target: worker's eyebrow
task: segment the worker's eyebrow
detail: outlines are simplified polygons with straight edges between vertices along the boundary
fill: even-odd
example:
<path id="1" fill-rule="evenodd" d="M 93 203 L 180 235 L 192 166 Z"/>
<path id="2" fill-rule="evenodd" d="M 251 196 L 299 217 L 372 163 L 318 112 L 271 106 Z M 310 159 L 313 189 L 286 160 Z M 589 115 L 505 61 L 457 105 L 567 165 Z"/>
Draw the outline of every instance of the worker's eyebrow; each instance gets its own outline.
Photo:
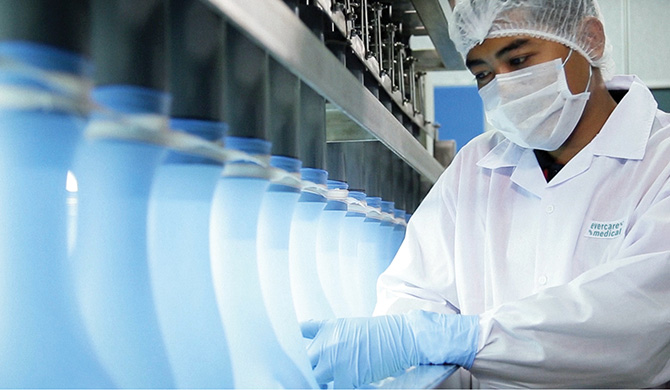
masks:
<path id="1" fill-rule="evenodd" d="M 501 58 L 511 51 L 518 49 L 528 44 L 531 41 L 528 39 L 520 38 L 513 41 L 509 44 L 501 49 L 497 53 L 496 51 L 495 57 L 499 59 Z M 466 60 L 466 67 L 471 68 L 478 65 L 484 65 L 487 63 L 481 59 L 473 59 L 471 60 Z"/>
<path id="2" fill-rule="evenodd" d="M 530 42 L 529 39 L 525 39 L 521 38 L 511 42 L 511 43 L 503 48 L 497 52 L 495 56 L 499 59 L 505 55 L 509 52 L 517 49 L 522 47 L 526 45 Z"/>
<path id="3" fill-rule="evenodd" d="M 468 69 L 470 69 L 474 66 L 481 65 L 485 65 L 485 61 L 484 61 L 480 59 L 475 59 L 473 60 L 466 60 L 465 64 Z"/>

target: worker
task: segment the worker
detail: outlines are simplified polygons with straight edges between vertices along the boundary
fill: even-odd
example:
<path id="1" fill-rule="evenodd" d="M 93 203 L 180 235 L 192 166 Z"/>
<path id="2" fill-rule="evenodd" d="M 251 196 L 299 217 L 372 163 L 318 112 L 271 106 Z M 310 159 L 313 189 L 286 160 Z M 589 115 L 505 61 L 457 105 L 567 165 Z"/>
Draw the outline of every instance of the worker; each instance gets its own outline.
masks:
<path id="1" fill-rule="evenodd" d="M 307 350 L 319 383 L 335 380 L 335 387 L 360 386 L 420 364 L 454 364 L 466 369 L 471 381 L 462 385 L 477 387 L 656 387 L 670 381 L 670 116 L 660 111 L 649 89 L 635 76 L 610 77 L 611 54 L 597 0 L 457 0 L 448 16 L 450 36 L 476 79 L 488 121 L 497 130 L 484 133 L 464 146 L 430 191 L 409 222 L 406 238 L 393 262 L 378 280 L 375 317 L 303 323 L 303 335 L 312 339 Z"/>

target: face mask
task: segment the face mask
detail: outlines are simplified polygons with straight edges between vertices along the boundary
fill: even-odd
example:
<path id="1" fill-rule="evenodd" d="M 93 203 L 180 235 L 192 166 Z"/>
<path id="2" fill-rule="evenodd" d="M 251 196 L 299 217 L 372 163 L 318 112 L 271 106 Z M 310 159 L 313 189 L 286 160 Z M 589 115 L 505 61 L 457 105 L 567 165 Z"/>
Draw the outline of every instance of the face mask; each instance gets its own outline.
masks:
<path id="1" fill-rule="evenodd" d="M 588 91 L 591 79 L 591 72 L 585 92 L 574 95 L 569 90 L 561 58 L 552 61 L 496 76 L 491 82 L 479 90 L 489 123 L 511 141 L 523 147 L 551 151 L 558 149 L 569 137 L 582 115 L 590 95 Z M 565 63 L 572 54 L 571 50 Z"/>

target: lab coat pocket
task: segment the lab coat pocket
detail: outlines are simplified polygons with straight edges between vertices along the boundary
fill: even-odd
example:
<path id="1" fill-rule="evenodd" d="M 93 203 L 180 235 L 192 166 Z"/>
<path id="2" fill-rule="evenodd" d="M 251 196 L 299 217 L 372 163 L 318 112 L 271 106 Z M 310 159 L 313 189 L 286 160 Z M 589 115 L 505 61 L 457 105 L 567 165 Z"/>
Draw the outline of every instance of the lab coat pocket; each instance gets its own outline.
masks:
<path id="1" fill-rule="evenodd" d="M 575 255 L 575 265 L 579 268 L 577 274 L 585 271 L 598 265 L 606 262 L 614 257 L 621 245 L 626 231 L 627 223 L 627 219 L 622 218 L 617 219 L 595 220 L 585 221 Z"/>

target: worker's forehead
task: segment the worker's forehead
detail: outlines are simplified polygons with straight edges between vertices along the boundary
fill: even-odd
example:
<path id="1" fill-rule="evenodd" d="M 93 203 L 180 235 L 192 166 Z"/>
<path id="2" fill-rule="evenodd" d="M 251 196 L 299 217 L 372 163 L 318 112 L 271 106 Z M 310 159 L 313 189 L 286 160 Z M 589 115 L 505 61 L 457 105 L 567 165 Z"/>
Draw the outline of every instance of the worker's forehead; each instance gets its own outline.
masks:
<path id="1" fill-rule="evenodd" d="M 487 38 L 481 43 L 472 48 L 467 55 L 467 60 L 484 59 L 491 59 L 502 53 L 504 53 L 520 48 L 532 50 L 542 49 L 547 50 L 560 50 L 566 47 L 563 44 L 539 38 L 523 35 L 516 35 L 512 36 Z"/>

